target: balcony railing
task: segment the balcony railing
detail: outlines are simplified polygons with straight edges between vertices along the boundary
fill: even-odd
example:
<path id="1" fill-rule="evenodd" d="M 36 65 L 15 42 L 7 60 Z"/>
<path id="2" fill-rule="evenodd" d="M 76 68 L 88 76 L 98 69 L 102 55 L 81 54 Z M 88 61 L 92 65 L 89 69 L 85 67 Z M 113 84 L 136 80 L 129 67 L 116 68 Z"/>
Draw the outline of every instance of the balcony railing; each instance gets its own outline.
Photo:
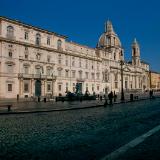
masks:
<path id="1" fill-rule="evenodd" d="M 43 79 L 56 80 L 56 76 L 49 75 L 37 74 L 31 74 L 19 73 L 18 76 L 18 78 L 22 78 L 31 79 Z"/>
<path id="2" fill-rule="evenodd" d="M 15 40 L 15 36 L 11 34 L 6 34 L 6 38 L 13 40 Z"/>
<path id="3" fill-rule="evenodd" d="M 84 82 L 85 80 L 85 78 L 80 78 L 82 77 L 76 79 L 78 80 L 76 81 L 80 82 Z"/>

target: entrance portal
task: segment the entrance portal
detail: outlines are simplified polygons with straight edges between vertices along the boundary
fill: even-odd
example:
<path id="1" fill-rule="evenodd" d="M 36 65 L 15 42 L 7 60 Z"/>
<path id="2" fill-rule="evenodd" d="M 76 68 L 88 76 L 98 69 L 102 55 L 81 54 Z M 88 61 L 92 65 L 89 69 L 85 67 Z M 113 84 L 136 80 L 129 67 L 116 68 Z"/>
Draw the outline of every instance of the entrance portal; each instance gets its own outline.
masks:
<path id="1" fill-rule="evenodd" d="M 40 80 L 36 80 L 35 85 L 35 96 L 41 96 L 41 81 Z"/>

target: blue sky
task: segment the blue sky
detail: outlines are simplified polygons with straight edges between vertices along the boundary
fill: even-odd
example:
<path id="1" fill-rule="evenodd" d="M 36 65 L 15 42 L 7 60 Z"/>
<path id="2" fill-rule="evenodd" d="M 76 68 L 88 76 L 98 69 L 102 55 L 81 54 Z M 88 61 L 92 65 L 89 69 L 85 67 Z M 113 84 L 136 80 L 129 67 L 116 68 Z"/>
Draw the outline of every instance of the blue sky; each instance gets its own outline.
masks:
<path id="1" fill-rule="evenodd" d="M 160 12 L 159 8 L 160 4 L 159 0 L 154 0 L 150 1 L 144 0 L 136 0 L 132 1 L 126 0 L 73 0 L 31 0 L 0 0 L 1 3 L 0 8 L 0 15 L 19 20 L 24 22 L 30 24 L 62 34 L 67 35 L 70 40 L 93 47 L 95 47 L 99 38 L 99 37 L 104 30 L 104 24 L 108 19 L 112 21 L 114 28 L 120 39 L 125 50 L 125 56 L 128 61 L 131 57 L 131 44 L 135 36 L 140 45 L 141 49 L 141 59 L 142 59 L 150 63 L 151 69 L 160 72 Z"/>

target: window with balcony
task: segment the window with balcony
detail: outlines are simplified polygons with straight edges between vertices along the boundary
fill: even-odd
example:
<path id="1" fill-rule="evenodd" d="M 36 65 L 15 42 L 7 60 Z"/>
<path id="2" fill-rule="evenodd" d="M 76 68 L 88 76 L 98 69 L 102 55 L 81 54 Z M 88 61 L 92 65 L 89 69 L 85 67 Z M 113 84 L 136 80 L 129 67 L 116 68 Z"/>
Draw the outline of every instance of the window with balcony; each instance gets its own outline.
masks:
<path id="1" fill-rule="evenodd" d="M 41 43 L 41 36 L 38 32 L 36 35 L 36 37 L 35 44 L 39 46 Z"/>
<path id="2" fill-rule="evenodd" d="M 14 38 L 14 27 L 12 26 L 8 26 L 7 29 L 7 38 Z"/>

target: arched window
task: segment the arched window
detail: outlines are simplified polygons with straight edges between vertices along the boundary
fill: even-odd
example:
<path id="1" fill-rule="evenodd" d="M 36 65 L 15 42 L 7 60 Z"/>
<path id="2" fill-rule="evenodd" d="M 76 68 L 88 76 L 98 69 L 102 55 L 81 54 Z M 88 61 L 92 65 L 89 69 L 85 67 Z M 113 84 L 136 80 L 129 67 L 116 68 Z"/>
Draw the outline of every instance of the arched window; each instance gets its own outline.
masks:
<path id="1" fill-rule="evenodd" d="M 40 45 L 41 41 L 41 36 L 38 32 L 36 35 L 36 45 Z"/>
<path id="2" fill-rule="evenodd" d="M 14 27 L 12 26 L 8 26 L 7 29 L 7 37 L 9 38 L 13 38 L 14 34 Z"/>
<path id="3" fill-rule="evenodd" d="M 57 42 L 57 49 L 61 49 L 62 47 L 62 41 L 59 39 Z"/>

